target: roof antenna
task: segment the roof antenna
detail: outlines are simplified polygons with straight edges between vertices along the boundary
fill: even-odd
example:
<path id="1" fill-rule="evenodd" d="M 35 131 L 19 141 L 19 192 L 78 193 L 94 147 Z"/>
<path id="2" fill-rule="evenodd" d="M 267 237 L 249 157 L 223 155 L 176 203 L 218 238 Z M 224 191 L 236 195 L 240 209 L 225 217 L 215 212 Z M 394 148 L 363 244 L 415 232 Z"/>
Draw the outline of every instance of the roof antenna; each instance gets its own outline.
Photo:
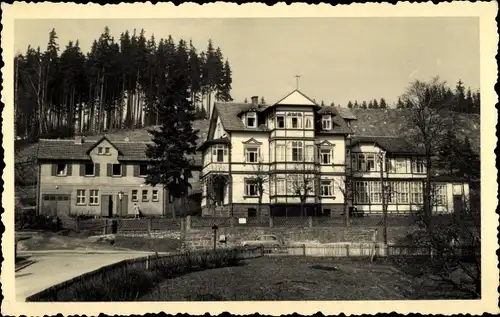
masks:
<path id="1" fill-rule="evenodd" d="M 300 89 L 299 88 L 299 80 L 301 76 L 302 75 L 297 75 L 293 76 L 296 78 L 296 90 Z"/>

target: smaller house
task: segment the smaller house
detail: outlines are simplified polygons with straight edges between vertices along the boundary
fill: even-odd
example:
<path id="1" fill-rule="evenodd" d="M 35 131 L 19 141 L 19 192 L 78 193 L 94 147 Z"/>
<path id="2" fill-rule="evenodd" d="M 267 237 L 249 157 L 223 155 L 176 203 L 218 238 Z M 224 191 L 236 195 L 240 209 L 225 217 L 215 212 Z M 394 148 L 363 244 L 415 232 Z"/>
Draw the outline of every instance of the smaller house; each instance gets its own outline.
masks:
<path id="1" fill-rule="evenodd" d="M 37 198 L 41 213 L 56 216 L 91 215 L 95 216 L 110 217 L 116 216 L 125 217 L 134 215 L 134 204 L 138 205 L 144 215 L 153 216 L 166 216 L 172 212 L 171 207 L 174 202 L 160 184 L 154 187 L 145 184 L 144 179 L 146 175 L 148 160 L 145 151 L 149 142 L 141 141 L 132 141 L 127 138 L 119 140 L 111 140 L 105 136 L 98 139 L 86 139 L 78 135 L 74 140 L 62 139 L 43 139 L 38 142 L 38 181 Z M 201 167 L 201 158 L 193 155 L 191 172 L 193 180 L 197 180 L 199 171 Z M 196 195 L 199 191 L 197 182 L 193 181 L 190 195 Z"/>

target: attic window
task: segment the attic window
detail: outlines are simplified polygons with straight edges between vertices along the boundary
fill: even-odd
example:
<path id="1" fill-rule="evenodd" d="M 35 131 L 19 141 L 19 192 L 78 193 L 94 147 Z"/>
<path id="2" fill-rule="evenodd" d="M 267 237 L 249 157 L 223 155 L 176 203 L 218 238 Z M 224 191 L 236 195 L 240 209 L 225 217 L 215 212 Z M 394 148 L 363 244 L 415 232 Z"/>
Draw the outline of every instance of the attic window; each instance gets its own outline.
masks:
<path id="1" fill-rule="evenodd" d="M 246 114 L 247 123 L 247 127 L 254 128 L 257 126 L 257 122 L 256 113 L 254 112 L 250 112 Z"/>
<path id="2" fill-rule="evenodd" d="M 105 155 L 110 155 L 110 148 L 109 147 L 105 147 L 104 149 L 105 151 Z"/>
<path id="3" fill-rule="evenodd" d="M 103 147 L 98 147 L 98 154 L 101 155 L 103 154 Z"/>
<path id="4" fill-rule="evenodd" d="M 325 130 L 331 130 L 331 116 L 329 115 L 324 115 L 322 118 L 322 129 Z"/>

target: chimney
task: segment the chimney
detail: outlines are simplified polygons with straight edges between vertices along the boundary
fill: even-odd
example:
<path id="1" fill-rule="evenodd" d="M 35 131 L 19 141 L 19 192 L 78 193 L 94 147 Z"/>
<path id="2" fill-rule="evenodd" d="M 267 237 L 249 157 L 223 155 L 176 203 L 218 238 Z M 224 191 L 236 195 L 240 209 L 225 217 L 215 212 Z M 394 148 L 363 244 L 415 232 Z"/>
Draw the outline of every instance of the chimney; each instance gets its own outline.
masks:
<path id="1" fill-rule="evenodd" d="M 252 105 L 258 107 L 258 96 L 253 96 L 251 97 L 252 103 Z"/>
<path id="2" fill-rule="evenodd" d="M 80 135 L 75 135 L 75 144 L 83 144 L 84 142 L 84 136 Z"/>

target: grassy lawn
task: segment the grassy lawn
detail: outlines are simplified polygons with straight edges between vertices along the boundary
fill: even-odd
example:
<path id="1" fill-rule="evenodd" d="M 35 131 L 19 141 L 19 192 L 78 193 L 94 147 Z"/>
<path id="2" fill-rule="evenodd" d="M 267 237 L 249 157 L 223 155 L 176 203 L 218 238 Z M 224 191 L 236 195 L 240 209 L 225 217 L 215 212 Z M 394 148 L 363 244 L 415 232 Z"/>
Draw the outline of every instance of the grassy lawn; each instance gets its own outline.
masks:
<path id="1" fill-rule="evenodd" d="M 147 301 L 175 301 L 232 300 L 362 300 L 403 299 L 412 298 L 416 291 L 412 285 L 412 280 L 387 263 L 370 263 L 365 259 L 339 259 L 288 257 L 264 257 L 247 261 L 242 266 L 214 269 L 196 272 L 164 281 L 151 292 L 138 300 Z"/>

